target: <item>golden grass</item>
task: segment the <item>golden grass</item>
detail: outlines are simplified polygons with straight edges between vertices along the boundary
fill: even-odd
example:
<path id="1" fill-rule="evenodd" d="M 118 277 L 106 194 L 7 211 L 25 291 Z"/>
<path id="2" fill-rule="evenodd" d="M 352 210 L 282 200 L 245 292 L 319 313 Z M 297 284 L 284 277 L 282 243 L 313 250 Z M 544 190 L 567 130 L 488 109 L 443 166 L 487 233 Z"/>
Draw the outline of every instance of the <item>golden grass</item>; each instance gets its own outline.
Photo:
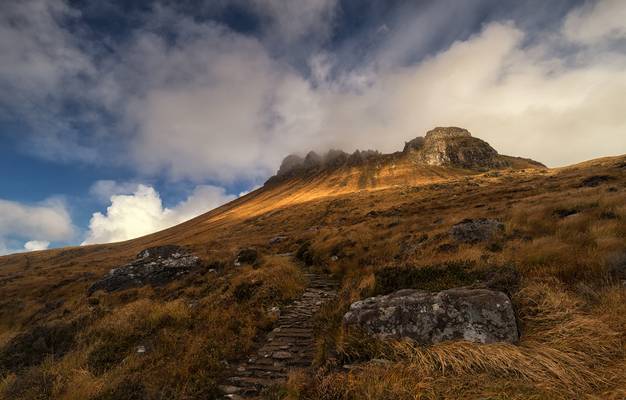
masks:
<path id="1" fill-rule="evenodd" d="M 16 337 L 36 327 L 80 318 L 83 322 L 68 352 L 0 376 L 0 399 L 75 399 L 106 400 L 133 398 L 160 399 L 215 398 L 225 362 L 235 360 L 254 348 L 255 338 L 273 325 L 272 307 L 287 303 L 300 294 L 304 286 L 301 268 L 279 253 L 295 252 L 307 241 L 319 269 L 330 271 L 343 280 L 339 300 L 324 307 L 317 320 L 319 373 L 313 376 L 300 372 L 294 373 L 285 389 L 274 392 L 275 398 L 366 399 L 572 399 L 620 399 L 626 396 L 626 291 L 619 278 L 626 250 L 626 178 L 615 166 L 626 159 L 603 159 L 573 168 L 545 171 L 502 171 L 497 174 L 469 175 L 460 171 L 425 170 L 413 176 L 405 176 L 409 167 L 377 171 L 368 182 L 378 179 L 378 187 L 360 191 L 358 172 L 291 183 L 257 192 L 172 229 L 124 243 L 32 253 L 0 258 L 0 351 L 6 351 Z M 424 348 L 405 343 L 379 343 L 352 336 L 341 327 L 341 317 L 351 302 L 372 295 L 376 284 L 374 271 L 387 266 L 426 266 L 459 261 L 473 261 L 479 270 L 512 265 L 522 278 L 513 298 L 522 331 L 519 345 L 500 344 L 444 343 Z M 162 243 L 184 244 L 210 264 L 222 265 L 216 272 L 202 271 L 163 287 L 147 287 L 110 294 L 99 293 L 88 300 L 84 290 L 107 271 L 128 261 L 143 248 Z M 453 243 L 447 231 L 462 218 L 497 218 L 505 222 L 505 233 L 490 243 L 441 247 Z M 233 266 L 232 260 L 238 248 L 255 246 L 263 256 L 258 268 Z M 592 174 L 616 176 L 610 185 L 581 189 L 580 180 Z M 343 362 L 360 362 L 383 357 L 392 363 L 366 362 L 347 372 L 340 367 Z M 283 243 L 268 245 L 269 239 L 279 234 L 288 237 Z M 572 215 L 561 217 L 561 210 L 577 210 Z M 334 356 L 338 356 L 338 369 L 332 369 Z M 138 346 L 145 346 L 146 354 L 137 353 Z M 332 186 L 343 179 L 348 183 L 340 187 Z"/>

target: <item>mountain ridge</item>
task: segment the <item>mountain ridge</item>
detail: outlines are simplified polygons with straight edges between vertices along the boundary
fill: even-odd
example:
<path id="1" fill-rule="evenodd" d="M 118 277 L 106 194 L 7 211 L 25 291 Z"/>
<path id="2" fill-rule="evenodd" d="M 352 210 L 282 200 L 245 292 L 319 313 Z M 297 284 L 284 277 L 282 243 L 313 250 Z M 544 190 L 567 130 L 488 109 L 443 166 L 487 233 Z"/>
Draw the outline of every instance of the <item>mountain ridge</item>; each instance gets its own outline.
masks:
<path id="1" fill-rule="evenodd" d="M 376 150 L 357 150 L 350 154 L 342 150 L 332 149 L 321 155 L 313 151 L 308 152 L 306 156 L 302 157 L 296 154 L 291 154 L 284 158 L 276 174 L 268 179 L 267 185 L 293 177 L 306 177 L 323 171 L 334 170 L 347 167 L 355 167 L 401 161 L 406 158 L 421 166 L 440 166 L 475 170 L 483 172 L 488 169 L 517 168 L 547 168 L 544 164 L 531 159 L 501 155 L 486 142 L 474 136 L 466 129 L 457 127 L 437 127 L 427 132 L 425 136 L 419 136 L 405 143 L 403 150 L 392 153 L 384 154 Z M 512 162 L 517 159 L 517 163 Z"/>

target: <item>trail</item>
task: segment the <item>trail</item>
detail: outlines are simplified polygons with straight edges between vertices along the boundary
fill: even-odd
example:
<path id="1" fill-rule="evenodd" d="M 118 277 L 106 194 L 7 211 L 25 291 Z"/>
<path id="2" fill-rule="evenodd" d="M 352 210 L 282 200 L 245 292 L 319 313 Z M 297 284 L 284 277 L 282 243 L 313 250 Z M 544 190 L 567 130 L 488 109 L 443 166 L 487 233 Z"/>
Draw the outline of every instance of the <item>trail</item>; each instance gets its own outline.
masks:
<path id="1" fill-rule="evenodd" d="M 226 398 L 233 399 L 255 398 L 259 396 L 264 389 L 285 383 L 290 370 L 311 367 L 315 353 L 315 344 L 313 318 L 322 305 L 335 297 L 338 285 L 329 275 L 307 272 L 305 276 L 309 282 L 301 297 L 284 307 L 276 324 L 276 328 L 267 335 L 262 343 L 253 354 L 233 368 L 226 384 L 222 388 L 227 393 Z"/>

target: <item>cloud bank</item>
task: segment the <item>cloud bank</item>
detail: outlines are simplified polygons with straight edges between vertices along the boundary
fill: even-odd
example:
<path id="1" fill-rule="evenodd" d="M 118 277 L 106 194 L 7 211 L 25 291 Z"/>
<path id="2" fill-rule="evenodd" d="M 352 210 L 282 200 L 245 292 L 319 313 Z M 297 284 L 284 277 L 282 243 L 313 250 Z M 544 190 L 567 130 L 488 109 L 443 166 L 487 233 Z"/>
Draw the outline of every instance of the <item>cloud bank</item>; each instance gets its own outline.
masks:
<path id="1" fill-rule="evenodd" d="M 98 212 L 93 214 L 89 224 L 89 231 L 83 245 L 87 244 L 106 243 L 126 240 L 138 237 L 170 227 L 190 219 L 235 198 L 235 196 L 226 194 L 223 188 L 205 185 L 196 187 L 188 198 L 173 208 L 164 208 L 160 195 L 152 187 L 139 184 L 132 194 L 118 194 L 110 197 L 110 205 L 107 209 L 105 214 Z"/>
<path id="2" fill-rule="evenodd" d="M 37 205 L 26 205 L 16 202 L 0 199 L 0 254 L 6 254 L 26 250 L 37 250 L 47 248 L 51 241 L 66 241 L 72 239 L 75 234 L 75 228 L 72 224 L 70 216 L 63 202 L 55 199 L 50 199 Z M 24 249 L 14 245 L 25 242 Z"/>

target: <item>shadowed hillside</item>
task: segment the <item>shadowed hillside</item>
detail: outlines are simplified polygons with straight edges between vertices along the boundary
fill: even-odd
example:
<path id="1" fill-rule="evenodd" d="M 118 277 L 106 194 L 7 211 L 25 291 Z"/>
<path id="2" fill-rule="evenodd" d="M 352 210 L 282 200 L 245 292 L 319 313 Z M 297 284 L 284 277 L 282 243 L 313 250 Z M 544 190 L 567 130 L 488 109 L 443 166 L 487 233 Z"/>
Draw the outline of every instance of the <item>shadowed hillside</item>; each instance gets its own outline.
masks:
<path id="1" fill-rule="evenodd" d="M 263 187 L 232 202 L 170 229 L 126 242 L 59 249 L 0 257 L 0 399 L 162 399 L 220 398 L 234 369 L 266 346 L 274 328 L 297 321 L 307 324 L 308 366 L 279 371 L 275 385 L 260 391 L 267 398 L 359 399 L 470 398 L 622 398 L 626 397 L 626 246 L 626 157 L 605 158 L 553 170 L 534 161 L 499 155 L 492 147 L 459 128 L 438 128 L 408 143 L 402 152 L 386 155 L 370 152 L 348 155 L 337 151 L 322 156 L 288 157 L 277 175 Z M 341 319 L 353 301 L 406 288 L 436 291 L 495 280 L 498 288 L 512 298 L 520 333 L 519 343 L 483 344 L 455 340 L 423 347 L 406 341 L 382 341 L 345 329 Z M 137 268 L 152 260 L 151 255 L 136 256 L 144 249 L 163 245 L 179 245 L 187 266 L 178 276 L 160 276 L 147 283 L 130 280 L 123 288 L 87 290 L 115 269 L 130 263 Z M 450 229 L 465 219 L 499 221 L 503 230 L 486 241 L 458 241 Z M 304 320 L 298 318 L 307 292 L 315 300 L 323 298 L 313 290 L 332 286 L 338 284 L 336 293 Z"/>

